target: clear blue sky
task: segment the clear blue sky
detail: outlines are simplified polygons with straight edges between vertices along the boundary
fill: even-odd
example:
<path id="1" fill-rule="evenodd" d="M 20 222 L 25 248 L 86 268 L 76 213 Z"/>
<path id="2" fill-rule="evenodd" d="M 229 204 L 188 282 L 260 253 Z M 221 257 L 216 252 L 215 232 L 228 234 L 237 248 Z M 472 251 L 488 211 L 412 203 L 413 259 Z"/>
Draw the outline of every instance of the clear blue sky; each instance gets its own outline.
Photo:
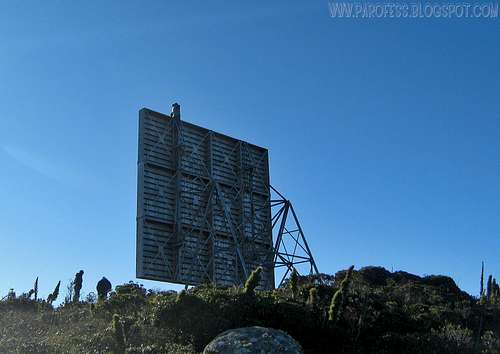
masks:
<path id="1" fill-rule="evenodd" d="M 294 202 L 321 272 L 333 273 L 354 263 L 356 267 L 374 265 L 421 274 L 450 274 L 465 291 L 477 294 L 481 261 L 485 260 L 487 273 L 500 274 L 500 20 L 470 19 L 442 20 L 343 20 L 330 18 L 326 1 L 227 2 L 229 1 L 44 1 L 2 1 L 0 10 L 0 293 L 4 295 L 11 286 L 19 292 L 28 290 L 36 276 L 40 277 L 40 292 L 45 296 L 59 280 L 66 282 L 80 269 L 85 269 L 84 292 L 90 292 L 103 274 L 115 284 L 135 279 L 135 238 L 137 131 L 138 109 L 145 107 L 169 113 L 172 101 L 182 104 L 183 119 L 270 148 L 272 182 Z M 170 284 L 143 282 L 147 287 L 172 288 Z"/>

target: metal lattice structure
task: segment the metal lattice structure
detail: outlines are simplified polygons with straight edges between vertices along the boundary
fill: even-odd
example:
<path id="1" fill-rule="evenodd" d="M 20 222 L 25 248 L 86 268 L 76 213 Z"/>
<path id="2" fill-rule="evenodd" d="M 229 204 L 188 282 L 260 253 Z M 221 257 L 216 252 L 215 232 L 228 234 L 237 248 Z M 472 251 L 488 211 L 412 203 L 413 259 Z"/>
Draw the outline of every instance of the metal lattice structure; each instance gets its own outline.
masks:
<path id="1" fill-rule="evenodd" d="M 242 285 L 250 272 L 259 266 L 263 268 L 260 287 L 264 289 L 275 288 L 274 267 L 286 267 L 286 274 L 309 257 L 312 272 L 318 272 L 291 203 L 269 185 L 268 150 L 180 120 L 180 106 L 174 103 L 171 115 L 166 115 L 143 108 L 139 113 L 139 142 L 136 275 L 140 278 L 192 285 L 211 283 L 218 286 Z M 296 234 L 287 224 L 290 220 L 295 221 L 300 232 Z M 289 251 L 286 241 L 295 240 L 296 245 Z M 271 189 L 276 192 L 280 199 L 271 200 Z M 273 245 L 273 229 L 279 233 Z M 271 209 L 281 207 L 273 216 Z"/>
<path id="2" fill-rule="evenodd" d="M 287 277 L 294 269 L 300 274 L 319 274 L 319 272 L 313 256 L 308 244 L 296 213 L 290 200 L 286 199 L 281 193 L 277 191 L 274 187 L 270 186 L 271 190 L 277 195 L 271 200 L 271 207 L 273 211 L 272 221 L 272 227 L 276 238 L 274 249 L 274 265 L 276 270 L 283 269 L 281 279 L 279 284 L 280 286 Z"/>
<path id="3" fill-rule="evenodd" d="M 215 132 L 180 120 L 180 107 L 175 105 L 171 116 L 145 109 L 140 110 L 139 158 L 137 240 L 137 277 L 193 285 L 208 283 L 225 286 L 242 284 L 252 270 L 259 266 L 263 267 L 261 288 L 273 288 L 274 282 L 272 234 L 267 226 L 270 219 L 268 154 L 266 149 Z"/>

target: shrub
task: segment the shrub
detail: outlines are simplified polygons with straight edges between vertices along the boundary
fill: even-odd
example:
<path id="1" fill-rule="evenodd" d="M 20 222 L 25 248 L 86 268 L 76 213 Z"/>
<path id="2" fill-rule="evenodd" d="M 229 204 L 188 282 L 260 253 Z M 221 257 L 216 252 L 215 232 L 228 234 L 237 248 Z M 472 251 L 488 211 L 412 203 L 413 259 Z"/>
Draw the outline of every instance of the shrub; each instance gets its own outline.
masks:
<path id="1" fill-rule="evenodd" d="M 59 291 L 61 282 L 59 281 L 56 286 L 54 290 L 51 294 L 48 295 L 47 301 L 50 305 L 51 304 L 55 301 L 56 301 L 59 294 Z"/>
<path id="2" fill-rule="evenodd" d="M 316 308 L 318 304 L 318 300 L 317 289 L 314 287 L 309 290 L 309 296 L 307 302 L 311 307 Z"/>
<path id="3" fill-rule="evenodd" d="M 99 302 L 107 299 L 108 293 L 112 290 L 112 286 L 110 282 L 106 277 L 102 277 L 100 281 L 97 283 L 96 288 L 98 295 Z"/>
<path id="4" fill-rule="evenodd" d="M 346 298 L 349 285 L 351 281 L 354 266 L 351 266 L 348 270 L 344 279 L 341 283 L 340 288 L 334 295 L 331 302 L 329 310 L 329 321 L 334 325 L 338 319 L 341 315 L 343 310 L 343 306 L 345 302 L 345 298 Z"/>
<path id="5" fill-rule="evenodd" d="M 123 354 L 125 350 L 126 341 L 125 336 L 123 325 L 119 315 L 118 314 L 114 314 L 113 316 L 112 323 L 113 334 L 115 339 L 115 353 L 118 354 Z"/>
<path id="6" fill-rule="evenodd" d="M 500 351 L 500 341 L 495 335 L 493 331 L 488 330 L 482 335 L 481 340 L 481 345 L 482 353 L 486 353 L 490 354 L 499 353 Z"/>
<path id="7" fill-rule="evenodd" d="M 202 350 L 205 345 L 218 334 L 229 329 L 256 325 L 281 329 L 285 331 L 301 342 L 306 343 L 305 347 L 309 348 L 324 344 L 322 339 L 318 340 L 318 335 L 328 339 L 328 335 L 323 336 L 319 318 L 306 307 L 293 302 L 289 302 L 272 292 L 259 292 L 251 296 L 231 288 L 227 289 L 219 289 L 211 287 L 200 287 L 190 293 L 182 292 L 177 297 L 159 295 L 151 299 L 152 309 L 151 317 L 155 325 L 160 328 L 167 328 L 175 333 L 176 342 L 187 344 L 191 343 L 196 350 Z"/>
<path id="8" fill-rule="evenodd" d="M 292 295 L 295 300 L 298 292 L 298 274 L 295 268 L 294 268 L 291 273 L 290 278 L 290 287 L 292 294 Z"/>
<path id="9" fill-rule="evenodd" d="M 82 288 L 83 282 L 83 276 L 84 272 L 85 271 L 81 270 L 79 272 L 75 274 L 75 277 L 73 283 L 74 288 L 73 291 L 73 296 L 72 300 L 74 303 L 79 302 L 80 298 L 80 293 Z"/>
<path id="10" fill-rule="evenodd" d="M 38 277 L 37 277 L 34 284 L 34 288 L 32 289 L 33 291 L 34 296 L 34 300 L 37 301 L 38 299 Z"/>
<path id="11" fill-rule="evenodd" d="M 121 315 L 135 315 L 142 311 L 147 301 L 147 294 L 146 290 L 142 285 L 130 282 L 128 284 L 120 285 L 116 287 L 115 291 L 111 293 L 107 301 L 99 301 L 96 305 L 96 311 L 110 317 L 114 313 Z"/>
<path id="12" fill-rule="evenodd" d="M 252 295 L 254 295 L 254 291 L 258 286 L 260 282 L 261 278 L 262 267 L 258 267 L 253 271 L 252 271 L 245 283 L 244 290 L 245 294 Z"/>
<path id="13" fill-rule="evenodd" d="M 473 333 L 471 329 L 465 328 L 461 326 L 450 323 L 446 323 L 445 325 L 438 330 L 431 330 L 431 334 L 437 341 L 439 345 L 444 352 L 451 352 L 464 353 L 471 352 L 474 350 Z"/>
<path id="14" fill-rule="evenodd" d="M 188 345 L 182 345 L 174 343 L 168 343 L 164 345 L 143 345 L 136 347 L 131 347 L 126 350 L 125 354 L 196 354 L 196 352 L 192 346 Z"/>

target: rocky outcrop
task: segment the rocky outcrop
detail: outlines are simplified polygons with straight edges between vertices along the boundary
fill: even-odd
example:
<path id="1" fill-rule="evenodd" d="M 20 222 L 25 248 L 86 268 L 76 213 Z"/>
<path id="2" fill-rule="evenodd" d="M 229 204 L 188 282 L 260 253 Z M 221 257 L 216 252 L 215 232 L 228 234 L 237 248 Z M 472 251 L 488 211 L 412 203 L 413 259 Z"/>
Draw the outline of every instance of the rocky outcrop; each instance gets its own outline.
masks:
<path id="1" fill-rule="evenodd" d="M 202 354 L 265 354 L 269 353 L 278 354 L 304 354 L 301 346 L 289 335 L 283 331 L 270 328 L 256 327 L 248 327 L 229 330 L 219 335 L 208 344 Z"/>

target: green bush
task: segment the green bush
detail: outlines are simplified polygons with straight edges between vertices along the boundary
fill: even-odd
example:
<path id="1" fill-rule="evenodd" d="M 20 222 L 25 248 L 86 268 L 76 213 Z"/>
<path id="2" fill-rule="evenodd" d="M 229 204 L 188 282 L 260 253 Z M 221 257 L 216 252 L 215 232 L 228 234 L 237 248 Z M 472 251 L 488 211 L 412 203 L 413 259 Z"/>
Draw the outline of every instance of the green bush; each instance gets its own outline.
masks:
<path id="1" fill-rule="evenodd" d="M 333 295 L 332 299 L 328 313 L 329 315 L 329 321 L 335 324 L 339 319 L 342 314 L 344 305 L 347 297 L 347 293 L 351 280 L 354 267 L 355 266 L 351 266 L 348 270 L 345 277 L 340 286 L 340 289 Z"/>
<path id="2" fill-rule="evenodd" d="M 293 298 L 295 299 L 297 296 L 299 288 L 298 285 L 298 274 L 296 270 L 294 269 L 293 269 L 290 276 L 290 289 L 292 293 Z"/>
<path id="3" fill-rule="evenodd" d="M 246 281 L 244 288 L 244 293 L 250 295 L 254 295 L 255 290 L 258 286 L 260 282 L 261 278 L 262 267 L 258 267 L 253 271 L 251 273 Z"/>
<path id="4" fill-rule="evenodd" d="M 295 298 L 290 297 L 290 285 L 273 291 L 258 291 L 256 278 L 247 283 L 247 289 L 234 287 L 223 289 L 207 285 L 196 287 L 178 294 L 174 292 L 147 292 L 140 284 L 130 283 L 117 286 L 108 298 L 94 304 L 91 296 L 80 303 L 71 303 L 54 308 L 49 303 L 11 295 L 0 302 L 0 353 L 108 353 L 112 352 L 143 353 L 198 353 L 218 334 L 229 329 L 256 325 L 284 330 L 297 340 L 307 353 L 444 353 L 500 353 L 500 308 L 494 303 L 479 305 L 477 300 L 459 290 L 450 278 L 439 276 L 420 277 L 403 272 L 392 273 L 379 267 L 367 267 L 357 271 L 340 271 L 336 275 L 320 278 L 330 279 L 328 283 L 319 283 L 319 278 L 299 277 L 299 291 Z M 342 300 L 335 326 L 329 326 L 328 318 L 331 302 L 337 292 Z M 496 282 L 491 280 L 491 295 L 492 299 Z"/>
<path id="5" fill-rule="evenodd" d="M 132 347 L 128 348 L 125 352 L 127 354 L 196 354 L 196 352 L 191 345 L 186 346 L 178 344 L 172 343 L 168 343 L 162 346 L 158 345 L 143 345 L 136 347 Z"/>
<path id="6" fill-rule="evenodd" d="M 95 313 L 110 317 L 114 314 L 125 315 L 137 314 L 143 310 L 147 302 L 147 294 L 146 290 L 142 285 L 131 282 L 126 284 L 117 286 L 106 301 L 98 301 L 95 307 Z"/>
<path id="7" fill-rule="evenodd" d="M 314 308 L 316 308 L 318 305 L 318 292 L 316 288 L 314 287 L 309 290 L 309 296 L 307 302 L 308 304 Z"/>
<path id="8" fill-rule="evenodd" d="M 202 350 L 205 345 L 218 334 L 229 329 L 256 325 L 281 329 L 291 334 L 295 338 L 300 339 L 312 346 L 316 346 L 312 341 L 317 341 L 318 333 L 322 332 L 319 319 L 305 306 L 278 298 L 271 292 L 257 292 L 252 296 L 248 296 L 248 292 L 241 292 L 235 289 L 217 289 L 209 287 L 197 289 L 191 293 L 183 293 L 175 298 L 171 296 L 156 296 L 152 301 L 153 309 L 151 315 L 154 323 L 157 327 L 171 329 L 176 335 L 176 339 L 181 343 L 192 344 L 196 350 Z"/>
<path id="9" fill-rule="evenodd" d="M 122 322 L 120 317 L 117 313 L 113 315 L 112 325 L 113 333 L 115 340 L 115 350 L 114 350 L 116 354 L 123 354 L 125 350 L 126 344 L 125 334 Z"/>

